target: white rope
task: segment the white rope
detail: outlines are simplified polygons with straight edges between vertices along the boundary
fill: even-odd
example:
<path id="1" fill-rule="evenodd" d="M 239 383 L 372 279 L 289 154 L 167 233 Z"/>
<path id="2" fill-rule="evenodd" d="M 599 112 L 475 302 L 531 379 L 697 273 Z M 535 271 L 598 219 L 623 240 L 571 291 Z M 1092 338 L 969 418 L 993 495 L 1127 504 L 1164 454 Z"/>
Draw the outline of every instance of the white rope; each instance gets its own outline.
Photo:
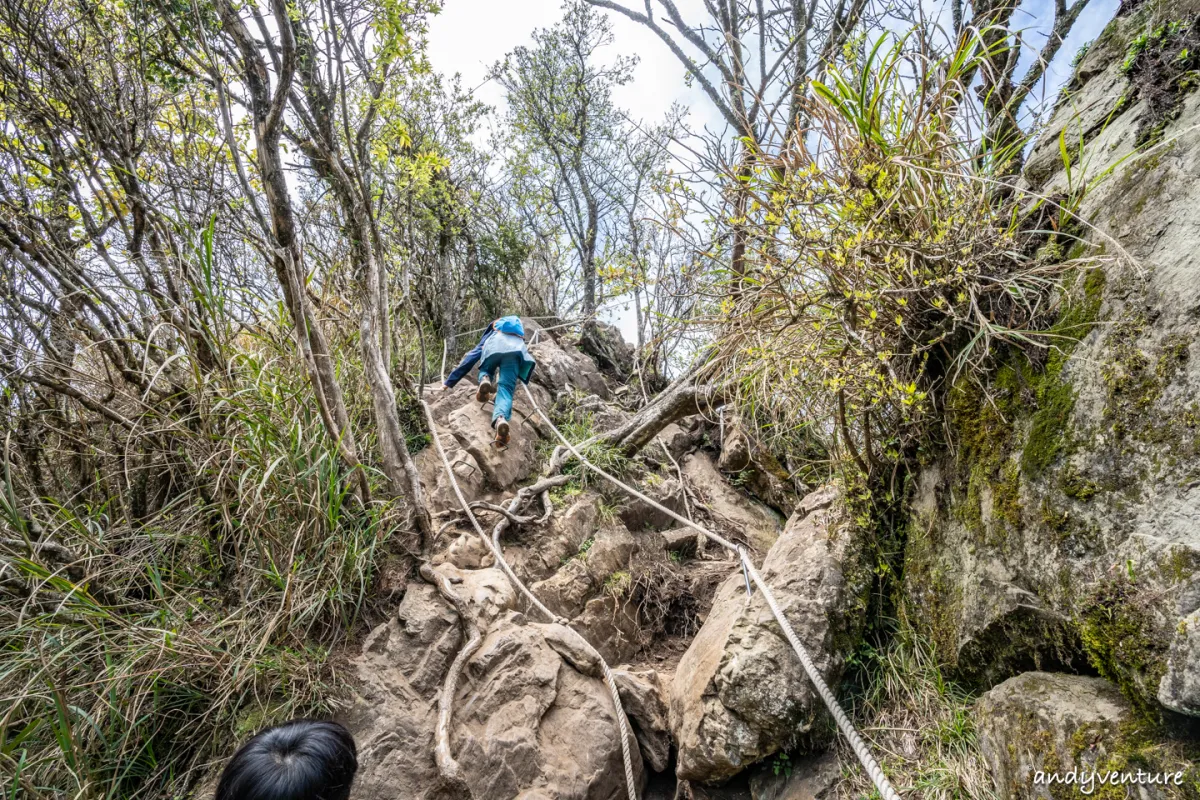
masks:
<path id="1" fill-rule="evenodd" d="M 435 447 L 458 501 L 477 532 L 514 587 L 520 592 L 549 620 L 569 628 L 569 622 L 549 611 L 515 574 L 504 558 L 499 543 L 499 537 L 503 524 L 503 520 L 495 527 L 493 537 L 489 538 L 484 532 L 463 494 L 442 446 L 431 409 L 422 397 L 421 402 Z M 631 751 L 629 744 L 630 733 L 628 723 L 613 674 L 608 664 L 583 636 L 575 632 L 579 639 L 589 647 L 600 666 L 613 703 L 618 726 L 628 796 L 629 800 L 638 800 Z"/>
<path id="2" fill-rule="evenodd" d="M 777 603 L 767 584 L 763 580 L 743 549 L 717 534 L 669 509 L 591 463 L 569 442 L 537 404 L 527 386 L 523 385 L 527 397 L 533 408 L 549 426 L 563 445 L 585 466 L 617 486 L 679 522 L 707 536 L 735 554 L 759 589 L 813 684 L 884 800 L 901 800 L 838 702 L 832 691 L 821 676 L 807 651 L 801 643 Z"/>

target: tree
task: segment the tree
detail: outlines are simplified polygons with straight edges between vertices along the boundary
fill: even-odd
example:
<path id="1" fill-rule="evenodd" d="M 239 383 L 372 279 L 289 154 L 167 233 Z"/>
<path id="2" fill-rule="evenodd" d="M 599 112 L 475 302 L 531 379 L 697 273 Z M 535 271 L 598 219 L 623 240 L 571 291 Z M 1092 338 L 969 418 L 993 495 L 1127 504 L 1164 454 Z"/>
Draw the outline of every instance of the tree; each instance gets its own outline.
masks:
<path id="1" fill-rule="evenodd" d="M 301 348 L 310 367 L 330 432 L 337 439 L 347 463 L 358 464 L 341 388 L 328 355 L 328 346 L 305 290 L 307 282 L 291 199 L 284 179 L 280 151 L 282 135 L 295 144 L 306 157 L 309 166 L 335 197 L 361 303 L 359 333 L 365 374 L 373 401 L 379 448 L 392 495 L 407 495 L 418 530 L 426 537 L 432 532 L 419 478 L 400 422 L 390 365 L 392 344 L 388 273 L 380 258 L 382 245 L 377 223 L 379 194 L 374 184 L 374 159 L 390 138 L 403 137 L 406 131 L 392 116 L 397 83 L 424 66 L 416 45 L 425 8 L 392 2 L 330 5 L 325 3 L 286 5 L 279 0 L 269 2 L 276 32 L 267 29 L 263 10 L 252 4 L 247 7 L 262 36 L 253 38 L 241 12 L 225 0 L 218 0 L 222 31 L 241 59 L 240 85 L 255 123 L 257 165 L 271 217 L 276 272 L 297 326 Z M 218 65 L 211 64 L 208 71 L 223 83 Z"/>
<path id="2" fill-rule="evenodd" d="M 977 30 L 983 41 L 985 56 L 976 69 L 981 79 L 976 90 L 984 112 L 982 147 L 984 152 L 993 154 L 996 171 L 1003 175 L 1015 175 L 1023 165 L 1024 144 L 1028 138 L 1020 122 L 1020 112 L 1033 91 L 1040 83 L 1049 65 L 1057 55 L 1064 40 L 1091 0 L 1077 0 L 1068 7 L 1066 0 L 1055 0 L 1053 18 L 1044 43 L 1019 80 L 1015 77 L 1023 50 L 1025 33 L 1011 27 L 1016 4 L 1003 0 L 981 0 L 972 4 L 973 16 L 964 20 L 961 0 L 953 0 L 952 7 L 955 36 L 960 38 Z M 964 82 L 969 85 L 974 72 Z"/>
<path id="3" fill-rule="evenodd" d="M 493 68 L 493 75 L 507 90 L 513 154 L 510 172 L 536 200 L 550 204 L 572 243 L 581 276 L 583 315 L 594 315 L 601 289 L 597 276 L 597 257 L 623 190 L 618 175 L 625 125 L 610 96 L 613 88 L 630 81 L 634 59 L 618 58 L 610 65 L 598 64 L 597 51 L 613 42 L 611 24 L 582 1 L 569 4 L 563 20 L 552 29 L 535 31 L 533 48 L 519 47 Z"/>
<path id="4" fill-rule="evenodd" d="M 232 47 L 223 55 L 236 65 L 246 106 L 253 120 L 256 166 L 270 220 L 269 229 L 261 211 L 255 215 L 261 220 L 278 283 L 295 326 L 297 341 L 312 382 L 324 423 L 347 465 L 359 475 L 360 495 L 369 500 L 366 478 L 361 471 L 358 452 L 329 343 L 306 292 L 307 276 L 293 206 L 284 174 L 281 146 L 284 116 L 296 75 L 298 55 L 286 5 L 280 0 L 274 0 L 269 10 L 279 31 L 281 44 L 268 50 L 276 73 L 272 89 L 272 71 L 262 50 L 270 39 L 256 39 L 230 0 L 217 0 L 216 6 L 220 19 L 219 33 L 223 33 Z M 219 64 L 203 61 L 223 97 L 232 94 Z M 257 210 L 259 203 L 248 182 L 244 182 L 248 203 Z M 251 13 L 264 31 L 264 16 L 256 6 Z M 230 125 L 227 111 L 223 108 L 226 125 Z"/>

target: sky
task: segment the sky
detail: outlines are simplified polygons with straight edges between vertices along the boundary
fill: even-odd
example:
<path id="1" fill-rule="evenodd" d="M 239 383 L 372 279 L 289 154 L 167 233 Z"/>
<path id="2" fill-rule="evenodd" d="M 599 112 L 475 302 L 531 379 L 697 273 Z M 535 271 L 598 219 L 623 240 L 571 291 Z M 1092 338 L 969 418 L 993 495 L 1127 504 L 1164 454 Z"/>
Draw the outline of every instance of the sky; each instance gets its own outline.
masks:
<path id="1" fill-rule="evenodd" d="M 515 47 L 530 44 L 534 30 L 551 26 L 562 16 L 562 0 L 445 0 L 442 12 L 431 21 L 427 50 L 434 69 L 446 75 L 461 74 L 465 89 L 474 89 L 475 97 L 499 109 L 504 107 L 503 89 L 485 78 L 489 68 Z M 692 129 L 705 128 L 719 132 L 725 126 L 700 87 L 686 85 L 684 67 L 653 32 L 619 14 L 608 12 L 615 33 L 611 54 L 638 57 L 633 81 L 614 90 L 614 101 L 634 119 L 650 123 L 660 120 L 673 103 L 678 102 L 689 108 L 687 123 Z M 1115 12 L 1121 0 L 1091 0 L 1047 72 L 1047 82 L 1038 94 L 1051 102 L 1071 74 L 1070 62 L 1081 45 L 1096 38 Z M 1021 75 L 1035 52 L 1041 48 L 1053 14 L 1053 0 L 1025 0 L 1014 16 L 1014 26 L 1028 29 L 1027 47 L 1017 74 Z M 627 340 L 635 340 L 633 316 L 630 308 L 618 308 L 601 315 L 618 326 Z M 688 12 L 701 6 L 698 0 L 679 0 L 678 5 L 685 19 L 700 19 L 703 12 Z M 933 18 L 947 17 L 942 3 L 930 0 L 927 12 Z"/>

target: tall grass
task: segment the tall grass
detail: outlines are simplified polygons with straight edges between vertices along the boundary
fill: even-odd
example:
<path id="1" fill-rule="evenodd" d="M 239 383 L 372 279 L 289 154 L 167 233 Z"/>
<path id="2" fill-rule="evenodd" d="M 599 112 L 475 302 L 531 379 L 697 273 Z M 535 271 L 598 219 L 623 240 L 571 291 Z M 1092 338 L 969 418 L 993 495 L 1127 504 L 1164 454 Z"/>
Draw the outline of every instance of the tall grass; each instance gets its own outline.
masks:
<path id="1" fill-rule="evenodd" d="M 88 492 L 38 497 L 21 460 L 6 440 L 0 515 L 0 771 L 6 798 L 122 798 L 183 796 L 248 731 L 277 718 L 329 712 L 337 677 L 330 656 L 362 620 L 379 566 L 397 544 L 398 509 L 382 501 L 364 507 L 352 491 L 353 483 L 321 423 L 311 388 L 278 315 L 250 328 L 207 331 L 220 348 L 222 367 L 209 373 L 183 366 L 172 380 L 187 380 L 187 397 L 157 409 L 139 409 L 142 429 L 122 435 L 81 414 L 72 430 L 43 436 L 68 454 L 67 434 L 81 438 L 95 465 Z M 129 453 L 148 453 L 147 462 L 174 475 L 166 501 L 148 514 L 136 514 L 122 488 L 133 484 L 120 473 Z M 353 348 L 342 351 L 347 382 L 354 386 Z M 220 303 L 211 280 L 205 302 Z"/>
<path id="2" fill-rule="evenodd" d="M 851 696 L 855 723 L 899 792 L 932 800 L 994 800 L 994 782 L 979 748 L 972 710 L 974 698 L 967 690 L 943 676 L 930 643 L 906 628 L 895 635 L 882 647 L 863 646 L 850 664 L 850 679 L 855 689 Z M 836 748 L 843 778 L 837 786 L 837 797 L 845 800 L 879 796 L 848 745 L 840 737 Z"/>

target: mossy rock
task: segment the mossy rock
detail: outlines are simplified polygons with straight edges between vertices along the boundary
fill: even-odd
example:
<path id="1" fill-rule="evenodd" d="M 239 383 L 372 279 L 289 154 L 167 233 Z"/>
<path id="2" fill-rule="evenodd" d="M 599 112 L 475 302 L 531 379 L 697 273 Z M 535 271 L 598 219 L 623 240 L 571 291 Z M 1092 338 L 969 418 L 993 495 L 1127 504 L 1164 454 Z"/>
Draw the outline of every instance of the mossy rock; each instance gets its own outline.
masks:
<path id="1" fill-rule="evenodd" d="M 1090 662 L 1101 675 L 1117 685 L 1138 713 L 1149 719 L 1158 719 L 1159 709 L 1155 697 L 1160 680 L 1165 673 L 1170 634 L 1158 620 L 1152 610 L 1156 597 L 1155 591 L 1143 586 L 1127 573 L 1133 568 L 1127 567 L 1127 571 L 1109 578 L 1095 586 L 1083 603 L 1079 616 L 1080 635 Z"/>
<path id="2" fill-rule="evenodd" d="M 1115 784 L 1090 777 L 1116 772 L 1179 776 L 1178 782 L 1143 784 L 1144 797 L 1195 798 L 1198 774 L 1194 751 L 1166 737 L 1163 730 L 1139 717 L 1116 687 L 1101 678 L 1029 671 L 1006 681 L 981 696 L 976 706 L 981 749 L 991 769 L 1000 797 L 1009 800 L 1099 797 L 1118 800 L 1139 796 L 1139 789 L 1128 782 Z"/>

